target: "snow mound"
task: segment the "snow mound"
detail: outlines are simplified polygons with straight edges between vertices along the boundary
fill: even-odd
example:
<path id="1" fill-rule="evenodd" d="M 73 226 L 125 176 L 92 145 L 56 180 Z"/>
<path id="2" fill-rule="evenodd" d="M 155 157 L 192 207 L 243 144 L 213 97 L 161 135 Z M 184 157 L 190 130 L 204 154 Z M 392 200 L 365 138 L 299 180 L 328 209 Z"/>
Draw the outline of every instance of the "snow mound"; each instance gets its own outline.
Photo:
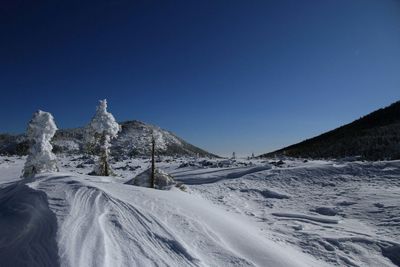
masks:
<path id="1" fill-rule="evenodd" d="M 176 184 L 176 183 L 173 177 L 163 171 L 156 168 L 155 171 L 155 178 L 154 185 L 156 189 L 169 189 Z M 133 185 L 150 188 L 151 187 L 151 168 L 148 168 L 148 169 L 144 171 L 132 179 L 125 183 L 128 184 Z"/>

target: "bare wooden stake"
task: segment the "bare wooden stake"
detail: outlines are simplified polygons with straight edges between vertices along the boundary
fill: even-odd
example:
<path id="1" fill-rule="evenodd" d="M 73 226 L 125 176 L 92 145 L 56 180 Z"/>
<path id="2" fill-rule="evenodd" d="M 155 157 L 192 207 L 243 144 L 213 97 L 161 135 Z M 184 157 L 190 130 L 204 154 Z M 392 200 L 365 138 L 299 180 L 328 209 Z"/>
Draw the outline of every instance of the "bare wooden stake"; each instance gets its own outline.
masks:
<path id="1" fill-rule="evenodd" d="M 152 153 L 151 158 L 152 156 L 151 174 L 151 182 L 150 186 L 151 188 L 155 188 L 155 139 L 153 134 L 152 137 Z"/>

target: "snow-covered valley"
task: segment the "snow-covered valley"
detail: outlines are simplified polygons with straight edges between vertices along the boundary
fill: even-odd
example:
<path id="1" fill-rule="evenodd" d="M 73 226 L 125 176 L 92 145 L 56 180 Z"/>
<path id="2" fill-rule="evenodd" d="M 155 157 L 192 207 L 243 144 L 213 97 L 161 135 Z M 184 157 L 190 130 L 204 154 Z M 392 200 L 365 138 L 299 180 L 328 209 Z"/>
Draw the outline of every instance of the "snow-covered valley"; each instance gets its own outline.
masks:
<path id="1" fill-rule="evenodd" d="M 0 157 L 0 234 L 0 266 L 400 266 L 400 161 L 363 162 L 315 161 L 286 160 L 282 163 L 258 160 L 216 160 L 185 158 L 164 158 L 157 163 L 158 167 L 185 185 L 185 189 L 158 190 L 123 184 L 149 166 L 149 159 L 131 159 L 112 164 L 117 177 L 88 176 L 93 166 L 89 158 L 78 156 L 59 156 L 60 172 L 39 175 L 32 179 L 20 180 L 25 157 Z"/>

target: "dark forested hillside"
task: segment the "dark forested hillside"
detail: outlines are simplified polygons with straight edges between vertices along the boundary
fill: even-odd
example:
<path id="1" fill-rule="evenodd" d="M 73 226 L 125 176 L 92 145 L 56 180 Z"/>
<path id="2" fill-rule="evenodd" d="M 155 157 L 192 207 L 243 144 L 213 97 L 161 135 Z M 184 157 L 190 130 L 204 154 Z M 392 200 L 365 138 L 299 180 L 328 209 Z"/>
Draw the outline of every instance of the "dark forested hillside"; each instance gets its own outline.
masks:
<path id="1" fill-rule="evenodd" d="M 353 122 L 315 137 L 279 150 L 261 155 L 261 157 L 266 157 L 282 155 L 294 157 L 315 158 L 338 158 L 358 156 L 364 159 L 374 160 L 389 159 L 400 159 L 400 100 L 387 107 L 373 112 Z"/>

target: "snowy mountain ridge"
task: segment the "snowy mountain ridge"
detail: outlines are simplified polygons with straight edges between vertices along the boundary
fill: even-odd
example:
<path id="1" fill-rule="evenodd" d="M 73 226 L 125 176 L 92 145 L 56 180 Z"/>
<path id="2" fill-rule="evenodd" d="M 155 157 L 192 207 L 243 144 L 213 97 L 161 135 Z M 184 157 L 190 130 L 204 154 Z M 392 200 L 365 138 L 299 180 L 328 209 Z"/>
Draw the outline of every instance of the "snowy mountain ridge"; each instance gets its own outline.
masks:
<path id="1" fill-rule="evenodd" d="M 150 153 L 150 146 L 152 133 L 155 137 L 156 143 L 156 150 L 159 155 L 174 156 L 191 156 L 214 157 L 217 156 L 193 145 L 180 138 L 168 130 L 136 120 L 120 122 L 121 128 L 117 138 L 112 141 L 112 154 L 119 157 L 148 156 Z M 67 129 L 61 129 L 57 132 L 52 141 L 54 153 L 66 153 L 79 154 L 84 152 L 84 127 L 79 128 Z M 25 134 L 18 135 L 0 134 L 0 154 L 19 155 L 27 154 L 28 144 Z"/>

